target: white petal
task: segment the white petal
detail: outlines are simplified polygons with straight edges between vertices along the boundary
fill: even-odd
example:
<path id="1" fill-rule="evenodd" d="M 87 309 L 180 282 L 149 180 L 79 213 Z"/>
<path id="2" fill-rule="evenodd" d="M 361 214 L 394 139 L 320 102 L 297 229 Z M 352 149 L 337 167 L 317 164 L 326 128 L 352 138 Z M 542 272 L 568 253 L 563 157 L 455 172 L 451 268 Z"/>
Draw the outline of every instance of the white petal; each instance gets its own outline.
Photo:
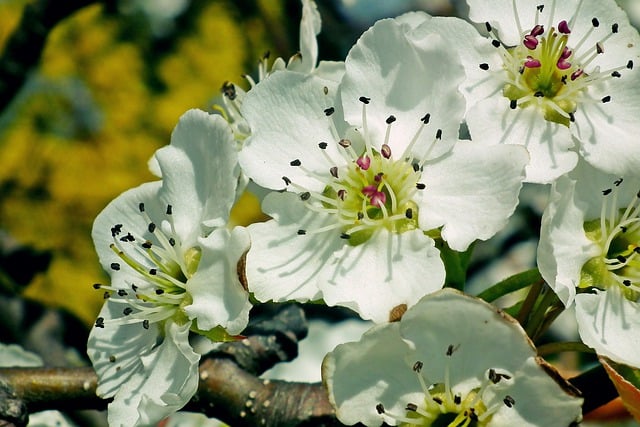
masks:
<path id="1" fill-rule="evenodd" d="M 302 0 L 302 16 L 300 24 L 299 36 L 300 40 L 300 50 L 301 60 L 293 62 L 288 65 L 288 69 L 303 73 L 311 73 L 316 66 L 318 54 L 318 49 L 316 37 L 321 31 L 321 16 L 314 1 L 310 0 Z"/>
<path id="2" fill-rule="evenodd" d="M 346 245 L 332 256 L 330 262 L 322 269 L 319 283 L 325 302 L 329 305 L 339 305 L 348 307 L 359 313 L 361 317 L 379 323 L 389 321 L 391 312 L 395 307 L 404 304 L 411 308 L 423 295 L 441 288 L 444 283 L 445 273 L 442 261 L 432 239 L 424 235 L 421 230 L 413 230 L 398 234 L 380 228 L 367 242 L 354 246 Z"/>
<path id="3" fill-rule="evenodd" d="M 172 134 L 171 145 L 159 149 L 155 154 L 162 171 L 163 181 L 163 195 L 165 202 L 173 205 L 175 226 L 179 235 L 188 236 L 199 233 L 201 222 L 210 227 L 220 226 L 226 223 L 235 197 L 239 173 L 237 162 L 237 153 L 230 126 L 221 116 L 211 115 L 203 111 L 194 109 L 186 112 L 180 119 Z"/>
<path id="4" fill-rule="evenodd" d="M 524 108 L 510 109 L 508 99 L 499 94 L 479 102 L 470 110 L 467 116 L 467 122 L 472 140 L 485 144 L 508 144 L 523 145 L 528 151 L 530 155 L 530 162 L 526 170 L 526 177 L 525 182 L 548 183 L 574 168 L 577 162 L 578 156 L 573 150 L 574 142 L 568 128 L 557 123 L 546 121 L 538 110 L 531 106 Z"/>
<path id="5" fill-rule="evenodd" d="M 289 193 L 274 193 L 265 196 L 262 208 L 264 212 L 274 218 L 268 222 L 251 224 L 248 228 L 251 236 L 252 244 L 246 258 L 246 274 L 249 288 L 258 300 L 263 301 L 272 300 L 276 301 L 297 300 L 303 301 L 320 298 L 320 292 L 318 288 L 319 274 L 325 267 L 331 255 L 346 243 L 339 238 L 340 230 L 314 234 L 310 231 L 332 224 L 335 220 L 329 215 L 315 213 L 306 208 L 296 195 Z M 308 235 L 297 235 L 300 229 L 310 230 Z"/>
<path id="6" fill-rule="evenodd" d="M 615 286 L 605 291 L 598 291 L 594 294 L 580 294 L 576 296 L 576 314 L 580 336 L 585 344 L 595 349 L 598 354 L 608 357 L 613 360 L 640 369 L 640 354 L 638 350 L 640 346 L 640 304 L 626 299 L 619 288 Z"/>
<path id="7" fill-rule="evenodd" d="M 466 0 L 469 7 L 469 19 L 474 22 L 481 24 L 489 22 L 491 26 L 497 29 L 501 40 L 508 46 L 513 46 L 521 42 L 521 38 L 524 30 L 533 28 L 535 21 L 535 4 L 531 2 L 523 6 L 522 2 L 515 2 L 511 0 Z M 516 16 L 518 16 L 521 24 L 519 28 L 517 24 Z M 513 7 L 514 4 L 520 8 L 516 11 Z"/>
<path id="8" fill-rule="evenodd" d="M 16 344 L 8 344 L 0 343 L 0 367 L 34 367 L 43 366 L 42 358 L 36 354 L 25 350 L 20 346 Z"/>
<path id="9" fill-rule="evenodd" d="M 556 293 L 565 306 L 572 305 L 575 294 L 575 289 L 579 284 L 581 271 L 584 264 L 591 258 L 598 255 L 601 251 L 596 244 L 587 238 L 584 231 L 585 215 L 581 201 L 576 199 L 575 192 L 576 181 L 568 177 L 564 176 L 554 183 L 551 189 L 550 202 L 543 214 L 537 257 L 538 267 L 542 276 Z"/>
<path id="10" fill-rule="evenodd" d="M 165 216 L 166 205 L 161 202 L 160 197 L 161 181 L 146 183 L 133 189 L 127 190 L 107 205 L 103 211 L 99 213 L 93 224 L 92 235 L 96 251 L 102 266 L 111 276 L 112 286 L 129 290 L 131 282 L 135 283 L 141 276 L 125 263 L 109 246 L 114 242 L 111 229 L 121 223 L 124 230 L 139 234 L 141 242 L 148 240 L 155 242 L 155 237 L 148 230 L 149 223 L 139 211 L 139 204 L 144 203 L 147 214 L 155 221 L 161 221 Z M 137 253 L 130 253 L 142 266 L 147 264 L 144 258 Z M 114 270 L 111 265 L 115 263 L 120 266 L 120 270 Z M 115 237 L 120 238 L 123 234 Z"/>
<path id="11" fill-rule="evenodd" d="M 404 361 L 411 348 L 398 335 L 398 322 L 374 327 L 363 335 L 360 341 L 338 345 L 335 350 L 327 355 L 322 366 L 323 379 L 328 391 L 330 401 L 336 408 L 336 415 L 342 423 L 349 425 L 361 422 L 368 426 L 378 426 L 382 424 L 383 418 L 376 412 L 376 405 L 382 403 L 385 409 L 391 413 L 404 414 L 406 403 L 424 398 L 416 375 Z"/>
<path id="12" fill-rule="evenodd" d="M 516 321 L 493 306 L 479 299 L 467 296 L 451 289 L 446 288 L 424 298 L 405 314 L 401 322 L 400 335 L 415 346 L 416 353 L 424 363 L 423 372 L 425 377 L 434 382 L 444 382 L 444 374 L 449 364 L 452 384 L 462 384 L 462 392 L 468 392 L 464 388 L 465 383 L 470 387 L 477 386 L 483 381 L 487 370 L 491 368 L 501 371 L 515 372 L 527 358 L 535 356 L 536 352 L 525 332 Z M 453 346 L 452 356 L 446 356 L 449 346 Z"/>
<path id="13" fill-rule="evenodd" d="M 408 39 L 409 27 L 391 19 L 379 21 L 370 29 L 364 33 L 349 53 L 345 63 L 346 71 L 340 90 L 346 120 L 352 124 L 362 124 L 362 103 L 357 100 L 362 96 L 372 98 L 367 110 L 368 131 L 373 146 L 379 149 L 385 140 L 387 128 L 386 119 L 393 114 L 397 119 L 392 126 L 389 144 L 395 152 L 403 153 L 421 125 L 420 118 L 430 113 L 430 122 L 420 135 L 413 153 L 424 153 L 433 142 L 437 130 L 442 129 L 443 140 L 438 142 L 431 156 L 436 157 L 446 151 L 457 137 L 465 108 L 464 99 L 457 89 L 465 76 L 457 54 L 436 34 L 429 34 L 419 40 Z"/>
<path id="14" fill-rule="evenodd" d="M 426 189 L 418 193 L 421 200 L 419 204 L 419 225 L 424 230 L 431 230 L 442 226 L 442 237 L 454 250 L 463 251 L 476 239 L 486 240 L 503 228 L 518 204 L 518 196 L 524 176 L 524 169 L 529 159 L 527 152 L 523 147 L 503 145 L 485 146 L 471 141 L 459 141 L 451 153 L 434 163 L 425 165 L 422 180 L 426 185 Z"/>
<path id="15" fill-rule="evenodd" d="M 531 427 L 568 426 L 582 419 L 582 399 L 567 391 L 555 381 L 541 365 L 544 361 L 537 358 L 529 358 L 518 371 L 513 374 L 513 380 L 508 389 L 500 390 L 492 400 L 499 402 L 507 395 L 512 397 L 515 402 L 511 408 L 501 403 L 498 410 L 492 417 L 489 425 L 497 427 L 509 427 L 514 426 Z M 554 369 L 550 367 L 545 369 Z"/>
<path id="16" fill-rule="evenodd" d="M 208 237 L 197 239 L 203 252 L 196 272 L 188 281 L 186 287 L 187 292 L 192 296 L 193 302 L 183 309 L 191 319 L 196 320 L 199 329 L 206 331 L 221 325 L 232 335 L 239 334 L 246 326 L 248 322 L 248 316 L 251 305 L 248 299 L 248 294 L 243 288 L 238 277 L 238 263 L 245 252 L 249 249 L 250 243 L 248 231 L 242 227 L 236 227 L 230 232 L 225 229 L 216 229 Z"/>
<path id="17" fill-rule="evenodd" d="M 245 143 L 239 155 L 239 161 L 245 174 L 264 187 L 274 189 L 281 189 L 285 187 L 282 177 L 286 176 L 294 182 L 311 190 L 323 190 L 324 184 L 298 167 L 289 165 L 294 160 L 299 160 L 306 169 L 323 176 L 329 176 L 329 170 L 331 166 L 323 156 L 318 146 L 319 142 L 329 142 L 327 153 L 333 158 L 340 159 L 336 142 L 342 136 L 337 136 L 332 133 L 330 123 L 334 116 L 339 117 L 338 111 L 329 119 L 324 111 L 334 104 L 336 82 L 292 72 L 283 71 L 274 74 L 247 93 L 242 109 L 243 115 L 251 125 L 252 135 Z M 324 87 L 328 88 L 328 95 L 324 94 Z"/>

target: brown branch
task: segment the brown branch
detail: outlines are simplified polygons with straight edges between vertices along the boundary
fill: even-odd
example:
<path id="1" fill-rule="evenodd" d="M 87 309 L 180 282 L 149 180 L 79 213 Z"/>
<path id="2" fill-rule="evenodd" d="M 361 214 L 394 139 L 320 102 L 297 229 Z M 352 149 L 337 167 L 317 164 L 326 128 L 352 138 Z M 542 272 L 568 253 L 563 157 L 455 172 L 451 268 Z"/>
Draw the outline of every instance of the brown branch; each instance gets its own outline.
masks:
<path id="1" fill-rule="evenodd" d="M 199 389 L 185 409 L 215 417 L 235 426 L 341 426 L 336 420 L 325 391 L 321 384 L 296 383 L 264 380 L 257 376 L 278 362 L 292 360 L 297 354 L 297 342 L 306 335 L 307 328 L 303 310 L 297 305 L 280 306 L 274 307 L 265 307 L 246 331 L 252 335 L 241 341 L 223 344 L 219 348 L 203 357 L 199 371 L 200 380 Z M 27 413 L 50 409 L 67 410 L 90 409 L 105 409 L 108 402 L 96 396 L 97 377 L 91 368 L 0 368 L 0 402 L 7 402 L 4 406 L 0 404 L 0 420 L 6 420 L 17 426 L 25 426 Z"/>
<path id="2" fill-rule="evenodd" d="M 38 0 L 26 6 L 17 28 L 8 40 L 3 53 L 0 57 L 0 111 L 4 111 L 23 85 L 29 74 L 38 64 L 48 35 L 53 28 L 61 21 L 76 11 L 97 1 L 95 0 L 66 0 L 62 1 L 48 0 Z"/>

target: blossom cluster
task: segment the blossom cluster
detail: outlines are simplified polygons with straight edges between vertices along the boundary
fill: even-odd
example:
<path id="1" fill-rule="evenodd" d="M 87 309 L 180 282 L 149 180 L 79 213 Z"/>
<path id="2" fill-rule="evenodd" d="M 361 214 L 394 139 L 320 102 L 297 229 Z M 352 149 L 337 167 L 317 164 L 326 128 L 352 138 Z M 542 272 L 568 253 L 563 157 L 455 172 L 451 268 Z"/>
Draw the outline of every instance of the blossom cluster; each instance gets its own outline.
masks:
<path id="1" fill-rule="evenodd" d="M 312 0 L 303 0 L 299 53 L 289 60 L 261 61 L 258 79 L 246 91 L 231 83 L 224 84 L 221 116 L 191 109 L 181 117 L 168 146 L 159 149 L 148 164 L 159 179 L 124 192 L 95 219 L 93 237 L 101 263 L 111 276 L 111 284 L 95 284 L 107 298 L 89 339 L 88 352 L 99 378 L 98 395 L 109 399 L 110 425 L 152 425 L 183 407 L 197 391 L 199 354 L 189 344 L 189 334 L 198 334 L 215 342 L 238 339 L 249 322 L 250 303 L 298 301 L 345 307 L 378 324 L 357 342 L 341 344 L 325 358 L 322 377 L 339 420 L 345 424 L 390 425 L 568 426 L 581 420 L 581 395 L 538 355 L 534 342 L 547 323 L 519 324 L 507 311 L 464 293 L 465 261 L 476 242 L 488 240 L 505 227 L 517 206 L 522 185 L 550 185 L 550 197 L 542 218 L 538 251 L 538 270 L 561 308 L 574 306 L 581 341 L 599 355 L 640 370 L 640 192 L 640 146 L 635 140 L 640 131 L 640 76 L 634 66 L 640 55 L 640 37 L 613 0 L 467 0 L 470 20 L 414 12 L 377 22 L 362 34 L 342 62 L 318 62 L 319 14 Z M 229 224 L 230 209 L 245 190 L 259 194 L 267 221 L 237 228 Z M 553 301 L 545 298 L 532 305 L 544 319 Z"/>

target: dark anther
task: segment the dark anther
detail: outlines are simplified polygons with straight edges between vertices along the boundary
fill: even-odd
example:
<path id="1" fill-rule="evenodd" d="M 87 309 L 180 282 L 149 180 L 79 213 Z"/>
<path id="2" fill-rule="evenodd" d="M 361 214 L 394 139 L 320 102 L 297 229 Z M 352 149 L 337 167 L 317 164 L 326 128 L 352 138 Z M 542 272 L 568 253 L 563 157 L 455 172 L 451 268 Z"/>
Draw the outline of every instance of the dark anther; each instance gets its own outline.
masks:
<path id="1" fill-rule="evenodd" d="M 479 68 L 486 71 L 487 70 L 489 69 L 489 64 L 487 63 L 481 63 L 480 65 L 479 63 Z"/>
<path id="2" fill-rule="evenodd" d="M 626 233 L 628 229 L 626 226 L 620 226 L 620 229 L 622 233 Z M 635 252 L 635 249 L 634 250 Z"/>
<path id="3" fill-rule="evenodd" d="M 328 87 L 324 86 L 323 89 L 324 96 L 325 94 L 326 96 L 329 92 L 329 91 Z"/>
<path id="4" fill-rule="evenodd" d="M 371 98 L 363 96 L 361 96 L 360 98 L 359 96 L 359 101 L 363 103 L 364 104 L 369 104 Z"/>
<path id="5" fill-rule="evenodd" d="M 120 269 L 120 265 L 121 264 L 113 262 L 115 263 L 111 263 L 110 266 L 112 270 L 119 271 Z"/>
<path id="6" fill-rule="evenodd" d="M 626 279 L 627 280 L 623 280 L 623 285 L 627 286 L 628 287 L 632 285 L 630 284 L 632 284 L 630 280 Z"/>
<path id="7" fill-rule="evenodd" d="M 301 161 L 298 159 L 294 159 L 296 160 L 292 160 L 290 163 L 291 166 L 299 166 L 301 165 Z"/>
<path id="8" fill-rule="evenodd" d="M 516 109 L 517 105 L 517 100 L 515 99 L 511 100 L 510 101 L 510 108 L 512 109 Z"/>
<path id="9" fill-rule="evenodd" d="M 389 124 L 391 124 L 396 121 L 396 117 L 392 115 L 391 115 L 386 119 L 386 123 Z"/>
<path id="10" fill-rule="evenodd" d="M 544 8 L 544 4 L 539 4 L 541 5 L 536 6 L 536 9 L 539 10 L 537 11 L 541 13 L 542 12 Z"/>
<path id="11" fill-rule="evenodd" d="M 611 74 L 612 77 L 619 78 L 621 77 L 621 74 L 617 71 L 613 71 Z"/>
<path id="12" fill-rule="evenodd" d="M 442 129 L 438 129 L 436 132 L 436 134 L 435 138 L 439 140 L 442 138 Z"/>
<path id="13" fill-rule="evenodd" d="M 570 112 L 569 114 L 568 112 L 569 116 L 570 122 L 575 122 L 575 117 L 574 113 Z"/>
<path id="14" fill-rule="evenodd" d="M 298 235 L 304 235 L 306 234 L 306 230 L 302 229 L 299 229 L 297 232 Z"/>
<path id="15" fill-rule="evenodd" d="M 351 237 L 349 234 L 345 233 L 341 233 L 340 238 L 343 239 L 347 240 L 348 239 Z"/>
<path id="16" fill-rule="evenodd" d="M 494 40 L 496 39 L 492 40 L 492 42 L 491 42 L 493 46 L 497 48 L 500 47 L 501 44 L 499 40 Z"/>
<path id="17" fill-rule="evenodd" d="M 123 311 L 123 314 L 126 316 L 130 315 L 133 311 L 134 310 L 130 307 L 126 307 Z"/>
<path id="18" fill-rule="evenodd" d="M 310 199 L 311 195 L 309 192 L 304 192 L 300 194 L 300 199 L 304 201 L 305 201 Z"/>
<path id="19" fill-rule="evenodd" d="M 390 158 L 392 154 L 390 146 L 387 144 L 383 144 L 380 151 L 381 155 L 386 159 L 388 159 Z"/>
<path id="20" fill-rule="evenodd" d="M 430 113 L 427 113 L 420 119 L 424 124 L 428 124 L 430 120 Z"/>
<path id="21" fill-rule="evenodd" d="M 127 291 L 123 289 L 119 289 L 117 292 L 118 296 L 123 297 L 128 295 Z"/>
<path id="22" fill-rule="evenodd" d="M 134 284 L 132 284 L 131 287 L 134 292 L 137 292 L 138 288 L 138 286 Z"/>
<path id="23" fill-rule="evenodd" d="M 153 223 L 149 223 L 148 228 L 148 230 L 150 233 L 154 233 L 155 229 L 156 229 L 156 225 Z"/>
<path id="24" fill-rule="evenodd" d="M 422 370 L 423 366 L 423 362 L 419 361 L 416 361 L 413 366 L 413 368 L 412 368 L 414 372 L 419 372 Z"/>
<path id="25" fill-rule="evenodd" d="M 412 167 L 414 171 L 414 172 L 418 172 L 420 169 L 420 165 L 418 163 L 414 163 L 413 162 Z"/>
<path id="26" fill-rule="evenodd" d="M 157 275 L 157 269 L 153 268 L 149 270 L 149 274 L 154 276 Z"/>
<path id="27" fill-rule="evenodd" d="M 318 145 L 320 149 L 326 149 L 328 145 L 327 142 L 320 142 Z"/>
<path id="28" fill-rule="evenodd" d="M 612 189 L 606 189 L 602 191 L 602 194 L 606 196 L 607 195 L 609 195 L 612 191 Z"/>
<path id="29" fill-rule="evenodd" d="M 604 103 L 610 102 L 611 100 L 611 96 L 608 95 L 604 97 L 600 100 Z"/>
<path id="30" fill-rule="evenodd" d="M 357 215 L 358 220 L 362 220 L 364 217 L 364 213 L 362 212 L 358 212 Z"/>
<path id="31" fill-rule="evenodd" d="M 172 215 L 172 205 L 168 204 L 166 210 L 166 215 Z"/>
<path id="32" fill-rule="evenodd" d="M 148 322 L 150 321 L 146 319 L 144 320 L 143 320 L 142 324 L 144 329 L 149 329 L 150 323 Z"/>
<path id="33" fill-rule="evenodd" d="M 147 241 L 144 242 L 141 246 L 145 249 L 150 249 L 152 246 L 152 242 L 151 242 L 147 240 Z"/>
<path id="34" fill-rule="evenodd" d="M 284 176 L 282 178 L 286 185 L 290 185 L 291 184 L 291 180 L 288 177 Z"/>
<path id="35" fill-rule="evenodd" d="M 224 82 L 221 89 L 222 94 L 231 100 L 235 100 L 236 96 L 237 96 L 236 89 L 234 84 L 229 82 Z"/>
<path id="36" fill-rule="evenodd" d="M 544 97 L 544 93 L 542 91 L 538 91 L 534 93 L 534 96 L 537 97 Z"/>
<path id="37" fill-rule="evenodd" d="M 95 327 L 102 328 L 104 328 L 104 319 L 103 317 L 99 317 L 96 319 L 95 326 Z"/>
<path id="38" fill-rule="evenodd" d="M 640 254 L 640 247 L 635 247 L 633 250 L 636 254 Z"/>
<path id="39" fill-rule="evenodd" d="M 171 246 L 175 246 L 176 242 L 174 238 L 170 237 L 172 238 L 169 238 L 169 243 Z"/>
<path id="40" fill-rule="evenodd" d="M 447 356 L 451 356 L 455 350 L 454 345 L 450 344 L 447 349 L 446 354 Z"/>
<path id="41" fill-rule="evenodd" d="M 437 397 L 433 397 L 432 400 L 439 405 L 442 405 L 443 401 L 441 398 Z"/>
<path id="42" fill-rule="evenodd" d="M 515 400 L 511 396 L 507 395 L 503 400 L 504 404 L 508 407 L 511 408 L 515 404 Z"/>
<path id="43" fill-rule="evenodd" d="M 408 411 L 414 412 L 417 411 L 418 408 L 416 404 L 410 403 L 409 402 L 406 406 L 405 410 Z"/>
<path id="44" fill-rule="evenodd" d="M 164 294 L 165 290 L 164 292 L 164 289 L 156 289 L 155 291 L 156 295 L 160 295 Z"/>
<path id="45" fill-rule="evenodd" d="M 597 54 L 602 54 L 604 51 L 604 46 L 599 42 L 597 42 L 596 45 L 596 50 Z"/>
<path id="46" fill-rule="evenodd" d="M 120 241 L 125 242 L 131 242 L 135 241 L 135 240 L 134 236 L 130 233 L 126 233 L 128 234 L 120 238 Z"/>
<path id="47" fill-rule="evenodd" d="M 461 396 L 459 395 L 455 395 L 454 398 L 454 402 L 457 406 L 458 405 L 461 403 Z"/>
<path id="48" fill-rule="evenodd" d="M 633 69 L 634 64 L 632 60 L 629 60 L 626 65 L 626 68 L 629 69 Z"/>
<path id="49" fill-rule="evenodd" d="M 105 299 L 105 300 L 109 298 L 110 298 L 111 294 L 107 291 L 106 290 L 103 294 L 103 299 Z"/>
<path id="50" fill-rule="evenodd" d="M 416 183 L 416 188 L 420 190 L 422 190 L 426 188 L 426 185 L 423 183 Z"/>
<path id="51" fill-rule="evenodd" d="M 140 212 L 144 212 L 145 210 L 145 204 L 143 203 L 139 203 L 138 207 Z"/>
<path id="52" fill-rule="evenodd" d="M 621 177 L 619 178 L 614 181 L 614 185 L 616 186 L 620 186 L 624 179 Z"/>
<path id="53" fill-rule="evenodd" d="M 329 107 L 324 110 L 324 113 L 326 116 L 330 116 L 335 112 L 335 108 L 333 107 Z"/>
<path id="54" fill-rule="evenodd" d="M 102 285 L 98 283 L 94 283 L 93 286 L 93 288 L 97 290 L 98 289 L 100 289 Z"/>
<path id="55" fill-rule="evenodd" d="M 384 405 L 383 407 L 382 403 L 378 403 L 376 406 L 376 410 L 378 413 L 379 414 L 384 414 L 385 412 Z"/>
<path id="56" fill-rule="evenodd" d="M 114 237 L 120 234 L 122 230 L 123 225 L 121 224 L 115 224 L 111 229 L 111 233 L 112 237 Z"/>
<path id="57" fill-rule="evenodd" d="M 116 356 L 114 355 L 110 355 L 109 358 L 109 362 L 111 363 L 115 363 L 116 361 Z"/>
<path id="58" fill-rule="evenodd" d="M 405 214 L 406 218 L 411 219 L 413 218 L 413 212 L 411 208 L 408 208 L 405 212 Z"/>
<path id="59" fill-rule="evenodd" d="M 338 177 L 338 168 L 335 166 L 334 166 L 330 168 L 330 173 L 333 177 L 337 179 Z"/>
<path id="60" fill-rule="evenodd" d="M 592 22 L 593 27 L 598 28 L 600 24 L 598 19 L 594 17 L 591 22 Z"/>
<path id="61" fill-rule="evenodd" d="M 492 31 L 492 27 L 490 23 L 489 22 L 485 22 L 485 27 L 487 31 L 487 32 L 491 32 Z"/>
<path id="62" fill-rule="evenodd" d="M 627 258 L 626 257 L 622 255 L 618 255 L 617 257 L 616 255 L 616 259 L 621 263 L 625 263 L 627 260 Z"/>
<path id="63" fill-rule="evenodd" d="M 561 82 L 564 84 L 568 83 L 567 82 L 567 80 L 568 76 L 566 74 L 561 77 Z"/>
<path id="64" fill-rule="evenodd" d="M 340 139 L 342 140 L 338 141 L 338 144 L 344 148 L 349 148 L 347 147 L 351 146 L 351 141 L 348 139 Z"/>
<path id="65" fill-rule="evenodd" d="M 612 23 L 612 33 L 618 33 L 618 27 L 619 29 L 618 23 L 614 23 L 613 25 Z"/>

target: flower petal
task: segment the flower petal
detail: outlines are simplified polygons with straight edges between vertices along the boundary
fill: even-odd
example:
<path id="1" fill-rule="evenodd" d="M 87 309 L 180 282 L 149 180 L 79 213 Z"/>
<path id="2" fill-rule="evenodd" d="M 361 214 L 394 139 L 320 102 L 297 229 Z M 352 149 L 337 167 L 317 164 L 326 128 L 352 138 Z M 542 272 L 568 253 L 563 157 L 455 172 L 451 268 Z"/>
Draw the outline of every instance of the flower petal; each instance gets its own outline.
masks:
<path id="1" fill-rule="evenodd" d="M 320 298 L 320 292 L 318 288 L 319 274 L 325 267 L 331 255 L 346 243 L 339 238 L 340 230 L 316 234 L 298 235 L 298 230 L 316 230 L 333 223 L 334 219 L 327 215 L 315 213 L 306 208 L 297 195 L 289 193 L 278 193 L 274 192 L 265 197 L 262 208 L 264 212 L 275 219 L 262 223 L 256 223 L 248 226 L 252 242 L 251 248 L 247 254 L 246 267 L 248 286 L 258 300 L 263 301 L 273 300 L 278 301 L 296 300 L 305 301 Z"/>
<path id="2" fill-rule="evenodd" d="M 629 300 L 624 297 L 619 287 L 614 286 L 605 291 L 597 291 L 593 294 L 580 294 L 576 296 L 576 315 L 580 336 L 585 344 L 595 349 L 598 354 L 609 358 L 616 362 L 622 363 L 640 369 L 640 354 L 637 350 L 640 346 L 640 304 Z"/>
<path id="3" fill-rule="evenodd" d="M 410 307 L 424 295 L 441 288 L 444 283 L 445 273 L 439 251 L 435 248 L 434 241 L 420 230 L 414 230 L 401 233 L 392 233 L 385 229 L 379 229 L 369 240 L 356 246 L 345 245 L 341 250 L 336 252 L 321 272 L 319 283 L 325 302 L 329 305 L 340 305 L 353 309 L 364 319 L 370 319 L 377 323 L 388 322 L 392 316 L 392 311 L 399 306 Z"/>
<path id="4" fill-rule="evenodd" d="M 337 159 L 341 158 L 336 142 L 338 138 L 332 133 L 331 124 L 333 116 L 340 117 L 338 111 L 331 117 L 327 117 L 325 109 L 335 107 L 334 102 L 336 83 L 311 76 L 307 76 L 293 72 L 283 71 L 274 74 L 247 93 L 242 109 L 243 115 L 251 125 L 252 135 L 245 143 L 239 155 L 239 161 L 245 174 L 261 186 L 272 189 L 281 189 L 285 187 L 282 177 L 286 176 L 296 183 L 310 190 L 322 191 L 325 185 L 297 166 L 291 166 L 292 160 L 299 160 L 304 168 L 322 176 L 329 176 L 329 166 L 318 145 L 321 142 L 329 142 L 326 150 L 328 155 Z M 324 92 L 324 88 L 328 88 L 328 96 Z"/>
<path id="5" fill-rule="evenodd" d="M 226 229 L 216 229 L 207 237 L 198 239 L 202 252 L 197 272 L 188 280 L 186 289 L 194 301 L 183 309 L 192 320 L 197 320 L 197 325 L 199 329 L 207 331 L 221 325 L 232 335 L 237 335 L 246 327 L 251 304 L 248 299 L 248 294 L 243 288 L 238 277 L 238 264 L 242 257 L 250 247 L 249 233 L 244 227 L 236 227 L 230 232 Z"/>
<path id="6" fill-rule="evenodd" d="M 237 153 L 231 129 L 228 124 L 221 116 L 211 115 L 203 111 L 194 109 L 186 112 L 180 119 L 172 134 L 171 144 L 160 149 L 155 154 L 162 172 L 163 182 L 162 195 L 165 201 L 174 207 L 174 223 L 177 233 L 184 237 L 199 234 L 201 223 L 209 227 L 219 227 L 227 222 L 231 207 L 234 202 L 238 183 L 239 169 L 237 162 Z"/>
<path id="7" fill-rule="evenodd" d="M 357 101 L 362 95 L 372 99 L 367 108 L 367 130 L 373 146 L 379 150 L 384 142 L 388 126 L 386 120 L 391 114 L 397 119 L 392 126 L 389 145 L 400 153 L 404 152 L 420 127 L 420 118 L 430 113 L 430 123 L 420 135 L 413 153 L 424 154 L 433 143 L 437 128 L 442 130 L 442 141 L 438 141 L 430 156 L 434 158 L 447 151 L 458 134 L 458 129 L 463 117 L 465 106 L 463 97 L 457 90 L 465 75 L 457 54 L 447 46 L 438 34 L 429 34 L 419 41 L 408 38 L 409 27 L 392 19 L 377 21 L 374 26 L 364 33 L 349 53 L 345 62 L 346 72 L 340 87 L 340 92 L 346 119 L 351 124 L 362 124 L 362 103 Z"/>
<path id="8" fill-rule="evenodd" d="M 503 228 L 518 204 L 518 196 L 524 176 L 524 169 L 529 159 L 527 152 L 523 147 L 504 145 L 486 146 L 467 141 L 459 141 L 451 153 L 432 164 L 426 164 L 421 180 L 426 184 L 426 189 L 418 193 L 419 201 L 419 224 L 424 231 L 442 227 L 442 236 L 452 249 L 464 252 L 475 239 L 486 240 Z"/>
<path id="9" fill-rule="evenodd" d="M 377 326 L 365 333 L 358 342 L 341 344 L 325 357 L 322 368 L 323 381 L 328 390 L 329 399 L 336 409 L 336 415 L 342 423 L 349 425 L 361 422 L 368 426 L 380 426 L 383 420 L 376 410 L 376 405 L 380 403 L 390 412 L 404 413 L 406 407 L 403 403 L 423 398 L 418 379 L 410 366 L 404 362 L 405 356 L 411 349 L 398 335 L 399 323 L 392 323 Z"/>

